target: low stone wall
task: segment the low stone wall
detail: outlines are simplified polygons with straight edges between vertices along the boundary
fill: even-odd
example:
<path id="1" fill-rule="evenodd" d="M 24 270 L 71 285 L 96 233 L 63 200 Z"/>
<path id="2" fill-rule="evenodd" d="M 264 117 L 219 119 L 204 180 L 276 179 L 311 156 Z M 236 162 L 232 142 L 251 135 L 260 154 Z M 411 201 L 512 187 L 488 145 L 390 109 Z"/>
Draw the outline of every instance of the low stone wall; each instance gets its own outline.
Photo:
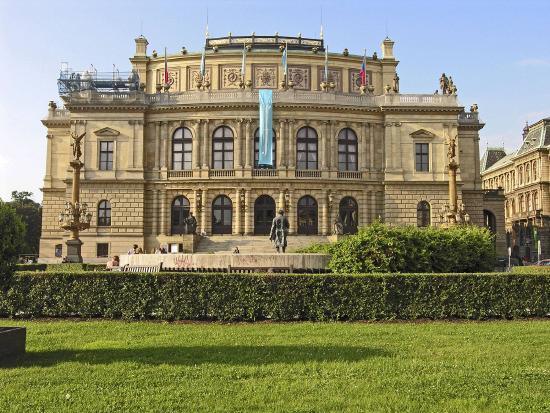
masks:
<path id="1" fill-rule="evenodd" d="M 124 255 L 120 257 L 120 265 L 143 266 L 155 266 L 162 263 L 163 268 L 212 268 L 216 269 L 237 268 L 282 268 L 305 269 L 326 269 L 330 256 L 326 254 L 307 254 L 289 253 L 281 254 L 259 253 L 257 254 L 146 254 Z"/>

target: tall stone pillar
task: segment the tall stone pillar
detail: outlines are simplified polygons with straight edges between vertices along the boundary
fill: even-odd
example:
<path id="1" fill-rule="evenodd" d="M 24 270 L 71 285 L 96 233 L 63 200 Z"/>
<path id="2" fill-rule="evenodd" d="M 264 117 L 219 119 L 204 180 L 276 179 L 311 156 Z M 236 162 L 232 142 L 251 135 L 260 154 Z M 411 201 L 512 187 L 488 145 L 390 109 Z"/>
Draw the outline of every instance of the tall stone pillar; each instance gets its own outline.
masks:
<path id="1" fill-rule="evenodd" d="M 279 122 L 279 129 L 277 143 L 277 169 L 285 168 L 288 163 L 288 155 L 285 149 L 286 148 L 285 143 L 285 127 L 286 120 L 280 119 Z"/>
<path id="2" fill-rule="evenodd" d="M 361 136 L 359 146 L 359 151 L 360 155 L 359 162 L 360 162 L 359 171 L 363 171 L 367 169 L 367 162 L 369 157 L 370 159 L 369 152 L 370 145 L 369 124 L 367 123 L 361 123 Z"/>
<path id="3" fill-rule="evenodd" d="M 335 122 L 331 121 L 329 130 L 330 130 L 329 134 L 330 146 L 330 152 L 331 166 L 332 170 L 337 171 L 338 171 L 338 156 L 337 139 L 335 136 L 335 128 L 339 125 L 335 125 Z"/>
<path id="4" fill-rule="evenodd" d="M 289 189 L 288 213 L 289 227 L 289 234 L 296 234 L 297 232 L 297 219 L 296 214 L 297 214 L 295 202 L 294 197 L 294 191 L 291 189 Z"/>
<path id="5" fill-rule="evenodd" d="M 207 189 L 203 189 L 202 194 L 201 221 L 200 219 L 201 231 L 205 233 L 210 234 L 210 229 L 208 226 L 207 220 L 208 214 L 208 194 Z"/>
<path id="6" fill-rule="evenodd" d="M 210 154 L 209 148 L 210 144 L 209 129 L 208 124 L 209 126 L 209 118 L 202 121 L 203 125 L 202 140 L 202 169 L 207 170 L 209 167 L 209 152 Z"/>
<path id="7" fill-rule="evenodd" d="M 233 226 L 233 234 L 237 235 L 241 234 L 241 230 L 242 224 L 241 226 L 242 207 L 240 194 L 242 189 L 238 188 L 237 187 L 235 194 L 235 209 L 234 213 L 235 217 L 235 222 Z"/>
<path id="8" fill-rule="evenodd" d="M 295 120 L 293 119 L 288 120 L 289 125 L 288 144 L 288 155 L 289 159 L 288 166 L 291 170 L 296 168 L 296 140 L 294 128 L 295 126 Z"/>
<path id="9" fill-rule="evenodd" d="M 329 221 L 329 214 L 328 195 L 327 191 L 324 191 L 322 197 L 320 201 L 321 211 L 321 217 L 320 224 L 321 224 L 319 229 L 320 235 L 328 235 Z"/>
<path id="10" fill-rule="evenodd" d="M 385 167 L 386 170 L 393 170 L 393 163 L 392 158 L 393 160 L 392 129 L 392 124 L 393 123 L 389 122 L 384 124 L 385 128 L 384 139 L 384 145 L 385 151 L 384 149 L 385 157 L 384 155 Z"/>
<path id="11" fill-rule="evenodd" d="M 166 170 L 168 166 L 166 160 L 167 160 L 168 146 L 168 122 L 164 121 L 163 120 L 161 127 L 161 139 L 162 143 L 161 156 L 161 168 L 162 170 Z"/>
<path id="12" fill-rule="evenodd" d="M 374 152 L 375 142 L 375 131 L 374 124 L 370 123 L 369 126 L 369 160 L 368 164 L 371 171 L 373 171 L 375 167 L 374 160 L 375 156 Z"/>
<path id="13" fill-rule="evenodd" d="M 200 168 L 200 129 L 201 121 L 197 120 L 194 124 L 194 131 L 192 139 L 192 169 L 196 170 Z"/>
<path id="14" fill-rule="evenodd" d="M 321 122 L 324 126 L 322 134 L 321 143 L 321 154 L 320 152 L 321 158 L 321 170 L 326 170 L 328 169 L 327 164 L 328 166 L 327 157 L 327 145 L 330 141 L 328 137 L 329 137 L 329 128 L 330 128 L 328 119 Z"/>
<path id="15" fill-rule="evenodd" d="M 161 197 L 160 212 L 160 221 L 161 235 L 167 235 L 167 193 L 165 188 L 163 188 L 160 193 Z"/>
<path id="16" fill-rule="evenodd" d="M 159 192 L 157 189 L 153 189 L 152 194 L 152 209 L 151 207 L 153 217 L 152 218 L 152 234 L 153 236 L 157 236 L 159 232 L 159 204 Z"/>
<path id="17" fill-rule="evenodd" d="M 242 160 L 242 152 L 243 130 L 243 119 L 236 119 L 237 131 L 237 135 L 235 139 L 234 158 L 235 169 L 242 169 L 243 165 Z"/>
<path id="18" fill-rule="evenodd" d="M 47 149 L 46 166 L 46 170 L 45 181 L 51 181 L 52 158 L 52 142 L 54 135 L 50 134 L 46 134 L 47 142 Z M 52 185 L 50 184 L 52 183 L 48 182 L 48 186 Z"/>
<path id="19" fill-rule="evenodd" d="M 251 204 L 250 203 L 250 189 L 245 189 L 245 204 L 244 209 L 245 207 L 244 218 L 245 222 L 244 223 L 244 234 L 247 235 L 251 235 L 253 226 L 252 222 L 253 212 L 253 208 Z"/>
<path id="20" fill-rule="evenodd" d="M 155 160 L 154 167 L 155 171 L 160 169 L 161 149 L 161 122 L 155 122 Z"/>
<path id="21" fill-rule="evenodd" d="M 402 168 L 402 164 L 401 141 L 401 128 L 402 122 L 395 122 L 393 125 L 393 130 L 392 134 L 394 143 L 393 153 L 392 155 L 395 159 L 395 168 L 401 170 Z"/>
<path id="22" fill-rule="evenodd" d="M 251 160 L 254 156 L 254 151 L 252 146 L 251 131 L 251 119 L 246 119 L 245 124 L 245 168 L 247 169 L 251 169 L 253 164 L 252 165 Z"/>
<path id="23" fill-rule="evenodd" d="M 135 126 L 135 121 L 133 120 L 129 120 L 128 123 L 131 127 L 132 128 L 132 132 L 130 136 L 129 137 L 128 145 L 127 164 L 127 168 L 132 170 L 135 166 L 135 157 L 134 152 L 136 147 Z"/>
<path id="24" fill-rule="evenodd" d="M 285 212 L 285 214 L 289 213 L 285 209 L 285 194 L 284 190 L 281 190 L 279 194 L 279 195 L 276 214 L 277 213 L 279 209 L 280 211 L 281 209 L 285 210 Z"/>

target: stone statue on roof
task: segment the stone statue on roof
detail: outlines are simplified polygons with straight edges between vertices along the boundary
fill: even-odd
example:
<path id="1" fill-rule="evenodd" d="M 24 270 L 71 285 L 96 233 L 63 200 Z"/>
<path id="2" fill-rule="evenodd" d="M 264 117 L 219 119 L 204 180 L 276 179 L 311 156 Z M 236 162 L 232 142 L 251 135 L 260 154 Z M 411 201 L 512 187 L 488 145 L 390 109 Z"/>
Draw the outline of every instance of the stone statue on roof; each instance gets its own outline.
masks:
<path id="1" fill-rule="evenodd" d="M 442 92 L 442 94 L 448 94 L 449 92 L 449 88 L 448 90 L 449 84 L 449 80 L 445 74 L 446 73 L 442 73 L 442 74 L 439 81 L 440 83 L 440 88 Z"/>

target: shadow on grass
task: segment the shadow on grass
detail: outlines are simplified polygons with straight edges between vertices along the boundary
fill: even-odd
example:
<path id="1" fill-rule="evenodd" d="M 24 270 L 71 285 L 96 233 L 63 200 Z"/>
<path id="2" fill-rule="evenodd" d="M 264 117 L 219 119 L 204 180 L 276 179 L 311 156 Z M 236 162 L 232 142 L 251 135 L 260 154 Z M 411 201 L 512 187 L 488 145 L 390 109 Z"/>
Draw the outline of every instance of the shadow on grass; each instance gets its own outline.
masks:
<path id="1" fill-rule="evenodd" d="M 68 362 L 76 362 L 86 364 L 109 364 L 119 362 L 127 362 L 151 365 L 158 365 L 162 364 L 192 366 L 206 363 L 232 365 L 262 365 L 278 363 L 292 364 L 307 362 L 356 362 L 374 357 L 386 357 L 392 354 L 383 349 L 355 346 L 312 346 L 306 345 L 286 346 L 282 345 L 258 346 L 250 346 L 239 345 L 235 346 L 180 346 L 158 347 L 143 347 L 119 349 L 108 348 L 102 349 L 58 350 L 29 352 L 13 360 L 6 360 L 0 361 L 0 367 L 6 368 L 21 367 L 46 367 Z"/>

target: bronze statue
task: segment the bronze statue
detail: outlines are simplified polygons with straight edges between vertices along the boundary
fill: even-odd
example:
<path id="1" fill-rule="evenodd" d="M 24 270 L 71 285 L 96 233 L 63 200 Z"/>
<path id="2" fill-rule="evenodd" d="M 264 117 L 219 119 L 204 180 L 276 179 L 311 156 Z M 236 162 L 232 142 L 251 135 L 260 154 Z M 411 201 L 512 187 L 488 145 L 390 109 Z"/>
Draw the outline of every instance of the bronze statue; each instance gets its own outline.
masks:
<path id="1" fill-rule="evenodd" d="M 457 136 L 453 136 L 455 137 L 449 137 L 448 144 L 448 158 L 449 162 L 452 162 L 454 159 L 456 155 L 456 142 Z"/>
<path id="2" fill-rule="evenodd" d="M 278 212 L 278 216 L 273 219 L 270 234 L 270 240 L 274 242 L 276 249 L 278 253 L 280 252 L 284 253 L 286 251 L 287 243 L 287 237 L 289 228 L 289 224 L 288 220 L 284 215 L 284 210 L 280 209 Z"/>
<path id="3" fill-rule="evenodd" d="M 71 137 L 74 141 L 70 144 L 73 148 L 73 159 L 76 160 L 81 160 L 79 159 L 82 155 L 81 146 L 81 141 L 84 137 L 86 133 L 85 132 L 78 136 L 75 132 L 71 132 Z"/>

